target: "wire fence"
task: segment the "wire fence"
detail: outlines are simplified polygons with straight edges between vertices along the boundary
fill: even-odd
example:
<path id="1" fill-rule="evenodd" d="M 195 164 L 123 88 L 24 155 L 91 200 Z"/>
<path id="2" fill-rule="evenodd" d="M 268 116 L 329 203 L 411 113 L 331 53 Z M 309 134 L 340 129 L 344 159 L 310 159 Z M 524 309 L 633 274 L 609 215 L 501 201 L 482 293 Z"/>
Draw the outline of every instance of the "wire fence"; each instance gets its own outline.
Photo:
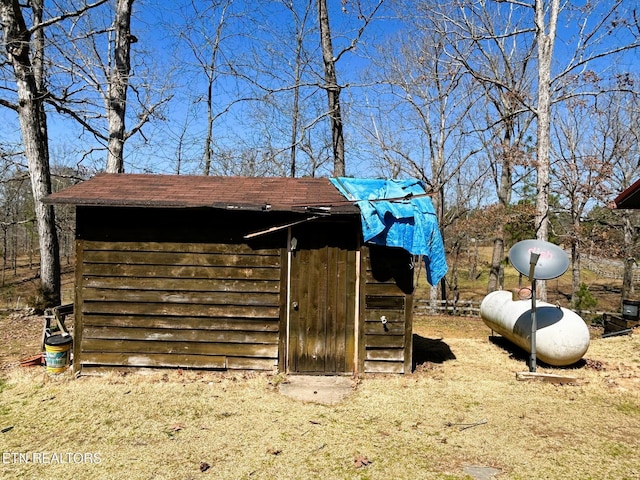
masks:
<path id="1" fill-rule="evenodd" d="M 480 311 L 480 301 L 466 300 L 460 300 L 451 302 L 444 300 L 436 300 L 434 301 L 426 299 L 424 300 L 418 300 L 414 302 L 414 311 L 423 314 L 433 314 L 442 315 L 447 314 L 457 316 L 462 316 L 479 317 Z"/>
<path id="2" fill-rule="evenodd" d="M 581 257 L 581 264 L 582 267 L 591 271 L 598 275 L 599 277 L 619 280 L 623 280 L 624 267 L 621 262 L 615 262 L 611 261 L 607 262 L 600 259 L 595 260 L 588 257 Z M 640 271 L 636 265 L 633 274 L 633 282 L 640 282 Z"/>
<path id="3" fill-rule="evenodd" d="M 480 317 L 480 307 L 481 301 L 467 300 L 450 301 L 442 300 L 433 301 L 428 299 L 414 300 L 414 313 L 426 315 L 445 315 L 471 317 Z M 584 310 L 577 313 L 586 318 L 587 317 L 602 318 L 607 315 L 610 315 L 615 312 L 595 311 Z"/>

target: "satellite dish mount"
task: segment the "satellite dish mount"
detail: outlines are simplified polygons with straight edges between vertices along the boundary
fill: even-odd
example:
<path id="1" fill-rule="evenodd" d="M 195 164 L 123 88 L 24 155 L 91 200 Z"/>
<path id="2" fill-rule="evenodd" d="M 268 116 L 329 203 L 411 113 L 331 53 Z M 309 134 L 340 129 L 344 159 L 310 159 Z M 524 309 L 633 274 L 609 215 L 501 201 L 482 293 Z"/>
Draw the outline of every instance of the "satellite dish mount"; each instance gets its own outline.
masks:
<path id="1" fill-rule="evenodd" d="M 536 306 L 536 280 L 547 280 L 559 277 L 568 270 L 569 260 L 566 254 L 561 248 L 554 244 L 541 240 L 524 240 L 515 244 L 509 251 L 509 259 L 513 266 L 520 274 L 528 276 L 531 286 L 531 327 L 529 372 L 535 372 L 537 367 L 536 362 L 536 339 L 537 329 Z"/>

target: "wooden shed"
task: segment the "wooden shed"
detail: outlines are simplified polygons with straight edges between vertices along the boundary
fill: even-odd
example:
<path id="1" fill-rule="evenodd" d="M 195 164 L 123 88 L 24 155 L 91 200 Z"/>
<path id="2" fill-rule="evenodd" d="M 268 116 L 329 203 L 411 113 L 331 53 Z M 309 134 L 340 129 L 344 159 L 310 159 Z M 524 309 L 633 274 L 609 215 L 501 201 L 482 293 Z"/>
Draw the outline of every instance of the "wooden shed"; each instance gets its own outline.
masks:
<path id="1" fill-rule="evenodd" d="M 327 375 L 365 372 L 404 373 L 412 371 L 412 321 L 413 257 L 404 249 L 364 244 L 358 207 L 348 200 L 325 178 L 266 178 L 125 174 L 102 174 L 45 198 L 46 203 L 76 205 L 76 268 L 73 367 L 76 373 L 116 368 L 163 367 L 230 370 L 244 369 Z"/>

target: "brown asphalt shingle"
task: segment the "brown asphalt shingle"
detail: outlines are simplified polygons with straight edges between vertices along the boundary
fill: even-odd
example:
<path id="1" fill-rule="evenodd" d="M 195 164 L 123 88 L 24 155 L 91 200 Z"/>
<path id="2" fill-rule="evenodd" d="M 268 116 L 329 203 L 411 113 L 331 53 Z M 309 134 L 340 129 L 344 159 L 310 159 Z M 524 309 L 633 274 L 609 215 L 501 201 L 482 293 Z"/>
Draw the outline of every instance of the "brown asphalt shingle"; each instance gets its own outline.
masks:
<path id="1" fill-rule="evenodd" d="M 180 208 L 201 207 L 208 207 L 230 209 L 252 209 L 294 211 L 303 211 L 307 208 L 331 207 L 331 213 L 359 213 L 358 208 L 343 197 L 327 178 L 241 177 L 224 177 L 180 175 L 128 174 L 108 174 L 104 173 L 44 198 L 45 203 L 97 206 L 168 207 Z"/>

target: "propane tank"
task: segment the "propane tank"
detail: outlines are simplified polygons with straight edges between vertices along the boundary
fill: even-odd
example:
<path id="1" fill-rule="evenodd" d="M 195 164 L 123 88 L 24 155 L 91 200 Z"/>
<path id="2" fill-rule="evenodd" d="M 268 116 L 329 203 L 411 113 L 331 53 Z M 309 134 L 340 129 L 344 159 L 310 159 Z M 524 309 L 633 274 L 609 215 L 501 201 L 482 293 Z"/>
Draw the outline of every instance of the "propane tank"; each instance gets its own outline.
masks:
<path id="1" fill-rule="evenodd" d="M 588 349 L 590 342 L 589 330 L 584 320 L 577 314 L 571 310 L 544 302 L 536 301 L 536 319 L 537 323 L 536 350 L 537 358 L 550 365 L 557 366 L 565 366 L 573 364 L 582 358 Z M 487 295 L 483 300 L 480 306 L 480 314 L 485 324 L 493 330 L 514 344 L 531 354 L 531 302 L 526 300 L 513 300 L 511 291 L 496 291 Z"/>

